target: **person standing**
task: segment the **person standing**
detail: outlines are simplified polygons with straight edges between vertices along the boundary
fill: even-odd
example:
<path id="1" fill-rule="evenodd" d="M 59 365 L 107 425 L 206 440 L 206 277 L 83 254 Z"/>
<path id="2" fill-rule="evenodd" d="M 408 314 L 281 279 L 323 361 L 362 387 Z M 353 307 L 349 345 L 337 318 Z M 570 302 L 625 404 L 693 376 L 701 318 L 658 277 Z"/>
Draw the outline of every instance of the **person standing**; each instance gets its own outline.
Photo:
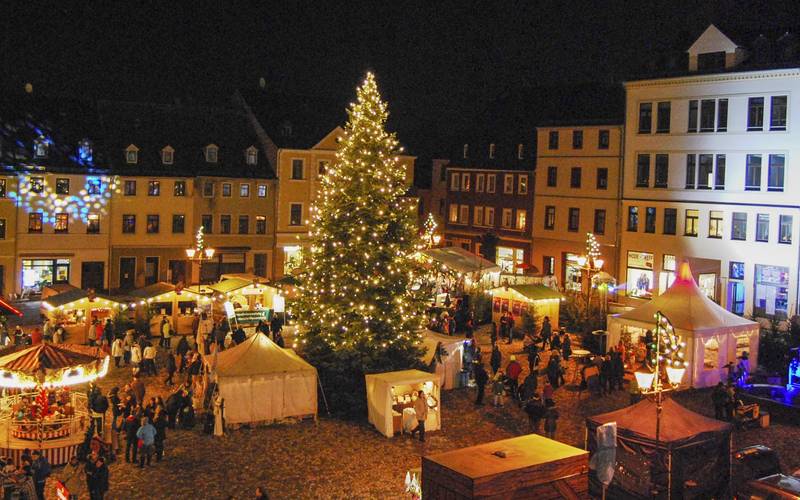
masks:
<path id="1" fill-rule="evenodd" d="M 485 392 L 485 387 L 488 381 L 489 377 L 482 363 L 475 363 L 474 371 L 474 375 L 477 388 L 477 395 L 475 405 L 480 406 L 484 405 L 483 400 Z"/>
<path id="2" fill-rule="evenodd" d="M 144 468 L 145 464 L 150 465 L 155 446 L 156 430 L 147 417 L 142 417 L 140 426 L 136 433 L 136 437 L 142 442 L 139 458 L 139 467 Z"/>
<path id="3" fill-rule="evenodd" d="M 133 413 L 127 416 L 123 427 L 126 437 L 125 461 L 131 463 L 136 463 L 138 454 L 138 441 L 137 434 L 139 427 L 139 421 Z"/>
<path id="4" fill-rule="evenodd" d="M 516 360 L 516 356 L 512 355 L 506 369 L 506 374 L 509 385 L 509 391 L 511 394 L 512 399 L 519 399 L 518 391 L 519 383 L 519 376 L 521 375 L 522 369 L 520 363 Z"/>
<path id="5" fill-rule="evenodd" d="M 132 391 L 137 404 L 143 406 L 146 404 L 144 399 L 145 397 L 146 389 L 145 385 L 138 375 L 134 375 L 133 379 L 130 385 Z"/>
<path id="6" fill-rule="evenodd" d="M 139 372 L 143 368 L 141 367 L 142 359 L 142 351 L 138 343 L 133 343 L 130 350 L 130 359 L 132 366 L 133 364 L 133 369 L 135 373 Z"/>
<path id="7" fill-rule="evenodd" d="M 165 313 L 162 317 L 159 329 L 159 332 L 161 336 L 159 344 L 160 346 L 168 349 L 170 346 L 170 336 L 171 326 L 167 317 Z"/>
<path id="8" fill-rule="evenodd" d="M 166 365 L 167 377 L 165 380 L 165 385 L 170 386 L 174 384 L 173 377 L 175 372 L 177 368 L 175 359 L 175 355 L 172 354 L 169 350 L 166 354 Z"/>
<path id="9" fill-rule="evenodd" d="M 524 409 L 528 417 L 531 428 L 531 432 L 538 434 L 540 431 L 541 421 L 545 413 L 545 407 L 540 396 L 535 392 L 527 402 Z"/>
<path id="10" fill-rule="evenodd" d="M 559 413 L 554 403 L 547 407 L 545 411 L 544 420 L 545 420 L 544 427 L 545 433 L 547 437 L 551 439 L 555 439 L 555 435 L 557 427 L 557 421 L 559 417 Z"/>
<path id="11" fill-rule="evenodd" d="M 176 353 L 179 357 L 180 362 L 178 372 L 183 373 L 186 366 L 186 354 L 190 351 L 190 347 L 188 341 L 185 336 L 181 336 L 178 342 L 176 349 Z"/>
<path id="12" fill-rule="evenodd" d="M 507 321 L 508 335 L 508 339 L 507 344 L 510 345 L 513 343 L 514 336 L 515 320 L 512 314 L 509 311 Z"/>
<path id="13" fill-rule="evenodd" d="M 110 344 L 115 337 L 114 332 L 114 328 L 112 320 L 109 318 L 107 318 L 104 325 L 103 330 L 103 340 Z"/>
<path id="14" fill-rule="evenodd" d="M 428 412 L 428 406 L 426 397 L 424 391 L 420 390 L 417 398 L 414 402 L 414 408 L 416 415 L 418 425 L 411 433 L 411 437 L 413 438 L 415 433 L 419 431 L 419 440 L 424 443 L 425 439 L 425 423 Z"/>
<path id="15" fill-rule="evenodd" d="M 711 398 L 714 409 L 715 417 L 718 420 L 725 420 L 725 405 L 728 398 L 723 382 L 719 382 L 714 388 L 711 394 Z"/>
<path id="16" fill-rule="evenodd" d="M 497 345 L 495 343 L 492 348 L 492 351 L 490 359 L 490 364 L 492 371 L 493 375 L 496 374 L 500 367 L 501 363 L 501 353 Z"/>
<path id="17" fill-rule="evenodd" d="M 545 350 L 550 343 L 552 334 L 552 326 L 549 317 L 545 315 L 542 325 L 541 333 L 542 343 L 542 350 Z"/>
<path id="18" fill-rule="evenodd" d="M 39 450 L 34 450 L 32 456 L 33 460 L 31 465 L 36 492 L 37 496 L 39 500 L 44 500 L 45 498 L 44 492 L 47 479 L 51 474 L 51 467 L 49 463 Z"/>
<path id="19" fill-rule="evenodd" d="M 111 346 L 111 353 L 115 363 L 115 367 L 118 368 L 120 367 L 120 362 L 123 357 L 125 352 L 124 347 L 124 343 L 123 339 L 119 338 L 115 338 Z"/>
<path id="20" fill-rule="evenodd" d="M 145 370 L 148 374 L 155 376 L 157 375 L 157 371 L 155 363 L 155 360 L 157 352 L 155 347 L 149 341 L 144 349 L 143 358 Z"/>
<path id="21" fill-rule="evenodd" d="M 503 398 L 505 390 L 504 378 L 505 378 L 502 370 L 499 370 L 495 375 L 493 379 L 493 383 L 492 387 L 493 393 L 493 405 L 496 407 L 503 407 Z"/>
<path id="22" fill-rule="evenodd" d="M 566 363 L 568 361 L 572 353 L 571 343 L 571 339 L 569 335 L 566 331 L 562 330 L 563 334 L 562 339 L 562 357 Z"/>
<path id="23" fill-rule="evenodd" d="M 164 444 L 167 436 L 166 431 L 168 424 L 164 408 L 160 406 L 156 407 L 153 425 L 156 431 L 154 443 L 155 449 L 156 461 L 160 462 L 164 455 Z"/>
<path id="24" fill-rule="evenodd" d="M 612 385 L 614 389 L 623 390 L 625 368 L 624 367 L 624 363 L 621 352 L 616 351 L 612 353 L 611 362 L 611 367 Z"/>
<path id="25" fill-rule="evenodd" d="M 528 362 L 529 370 L 530 374 L 537 370 L 540 359 L 537 345 L 533 341 L 526 347 Z"/>
<path id="26" fill-rule="evenodd" d="M 84 484 L 83 477 L 83 468 L 76 455 L 73 455 L 60 473 L 59 479 L 66 488 L 69 493 L 69 500 L 76 500 L 81 496 Z"/>
<path id="27" fill-rule="evenodd" d="M 84 468 L 85 470 L 90 497 L 90 500 L 103 500 L 105 494 L 109 488 L 109 473 L 108 468 L 105 463 L 105 459 L 101 456 L 90 458 Z"/>

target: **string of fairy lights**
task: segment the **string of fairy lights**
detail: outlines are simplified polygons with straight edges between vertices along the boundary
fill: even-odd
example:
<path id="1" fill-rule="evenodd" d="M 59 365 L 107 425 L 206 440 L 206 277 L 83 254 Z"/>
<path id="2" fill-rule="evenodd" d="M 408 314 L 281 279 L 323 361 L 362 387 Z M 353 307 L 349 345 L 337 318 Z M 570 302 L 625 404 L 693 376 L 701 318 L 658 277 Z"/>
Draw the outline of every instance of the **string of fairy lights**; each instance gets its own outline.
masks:
<path id="1" fill-rule="evenodd" d="M 686 366 L 685 355 L 686 342 L 676 333 L 673 326 L 667 317 L 661 314 L 657 314 L 656 317 L 657 324 L 656 328 L 660 329 L 660 335 L 656 335 L 656 341 L 660 341 L 661 344 L 659 350 L 655 344 L 651 345 L 651 365 L 655 365 L 657 352 L 659 362 L 664 363 L 667 368 L 681 368 Z"/>
<path id="2" fill-rule="evenodd" d="M 309 334 L 322 339 L 333 349 L 364 345 L 374 348 L 389 348 L 397 343 L 418 342 L 423 322 L 424 299 L 412 286 L 424 272 L 414 256 L 424 246 L 418 234 L 414 202 L 404 196 L 407 188 L 404 167 L 400 164 L 398 155 L 402 150 L 394 134 L 386 131 L 387 105 L 381 98 L 374 76 L 369 72 L 357 92 L 357 99 L 348 109 L 349 119 L 340 138 L 335 161 L 322 178 L 320 194 L 310 213 L 310 250 L 304 257 L 305 274 L 298 287 L 299 294 L 298 305 L 301 327 Z"/>

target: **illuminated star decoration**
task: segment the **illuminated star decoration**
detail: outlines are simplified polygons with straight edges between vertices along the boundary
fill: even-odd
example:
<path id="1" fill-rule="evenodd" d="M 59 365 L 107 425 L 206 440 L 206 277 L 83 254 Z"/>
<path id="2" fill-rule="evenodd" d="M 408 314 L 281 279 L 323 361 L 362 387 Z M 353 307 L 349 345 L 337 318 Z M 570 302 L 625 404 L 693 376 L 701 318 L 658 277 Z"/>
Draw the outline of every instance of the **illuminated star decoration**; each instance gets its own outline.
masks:
<path id="1" fill-rule="evenodd" d="M 427 241 L 431 241 L 433 236 L 435 232 L 438 227 L 438 225 L 432 213 L 429 213 L 423 225 L 424 232 L 424 236 Z"/>

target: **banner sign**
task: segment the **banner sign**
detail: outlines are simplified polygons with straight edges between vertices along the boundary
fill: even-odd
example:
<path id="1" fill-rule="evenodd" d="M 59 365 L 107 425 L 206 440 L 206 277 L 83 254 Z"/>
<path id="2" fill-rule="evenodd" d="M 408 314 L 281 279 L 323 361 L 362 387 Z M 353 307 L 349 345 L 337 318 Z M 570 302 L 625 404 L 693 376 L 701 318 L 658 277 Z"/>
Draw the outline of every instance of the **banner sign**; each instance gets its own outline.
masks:
<path id="1" fill-rule="evenodd" d="M 237 310 L 235 313 L 236 321 L 240 324 L 256 324 L 260 321 L 268 322 L 271 317 L 271 309 L 262 309 L 260 310 Z"/>

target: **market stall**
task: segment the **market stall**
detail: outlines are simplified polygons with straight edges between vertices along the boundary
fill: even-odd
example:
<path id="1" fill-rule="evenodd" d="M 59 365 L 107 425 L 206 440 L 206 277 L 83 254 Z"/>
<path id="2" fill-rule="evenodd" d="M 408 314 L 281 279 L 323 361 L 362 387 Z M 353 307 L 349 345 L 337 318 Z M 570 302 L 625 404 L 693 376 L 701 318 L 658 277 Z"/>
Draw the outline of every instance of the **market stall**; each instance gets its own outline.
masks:
<path id="1" fill-rule="evenodd" d="M 278 289 L 260 282 L 256 276 L 236 274 L 238 275 L 223 275 L 221 280 L 217 283 L 204 286 L 211 294 L 215 300 L 215 314 L 226 314 L 224 303 L 230 303 L 234 313 L 234 317 L 230 317 L 231 322 L 245 327 L 254 326 L 260 321 L 269 321 L 274 310 L 277 302 L 283 302 Z"/>
<path id="2" fill-rule="evenodd" d="M 208 383 L 216 382 L 224 402 L 224 418 L 226 426 L 250 423 L 269 423 L 288 418 L 317 417 L 317 373 L 315 368 L 297 355 L 292 349 L 282 349 L 264 334 L 253 334 L 243 343 L 214 355 L 205 356 L 204 361 L 207 371 Z"/>
<path id="3" fill-rule="evenodd" d="M 406 370 L 365 375 L 369 422 L 375 426 L 378 431 L 389 438 L 402 431 L 404 412 L 413 412 L 413 405 L 419 390 L 423 390 L 428 404 L 428 412 L 425 427 L 426 432 L 440 430 L 441 424 L 440 386 L 436 375 L 418 370 Z"/>
<path id="4" fill-rule="evenodd" d="M 0 398 L 0 453 L 13 458 L 18 465 L 24 449 L 41 450 L 51 465 L 61 465 L 67 462 L 83 441 L 90 419 L 87 410 L 87 396 L 82 392 L 71 390 L 71 386 L 87 383 L 107 375 L 110 358 L 99 349 L 69 344 L 56 344 L 44 343 L 31 346 L 15 346 L 0 351 L 0 387 L 14 389 L 13 393 Z"/>
<path id="5" fill-rule="evenodd" d="M 559 309 L 564 296 L 556 290 L 539 284 L 512 284 L 495 288 L 490 291 L 492 297 L 492 320 L 498 324 L 501 316 L 509 311 L 516 321 L 516 325 L 520 326 L 520 318 L 524 312 L 535 312 L 539 322 L 538 329 L 545 316 L 549 317 L 553 330 L 558 330 Z"/>
<path id="6" fill-rule="evenodd" d="M 670 399 L 664 401 L 661 416 L 659 441 L 656 441 L 656 403 L 646 399 L 634 405 L 615 411 L 587 418 L 587 449 L 593 456 L 598 448 L 596 440 L 596 427 L 609 422 L 617 422 L 617 445 L 613 479 L 607 491 L 607 498 L 653 498 L 652 491 L 658 490 L 657 498 L 719 498 L 729 483 L 730 460 L 731 424 L 702 416 L 687 409 Z M 599 495 L 602 487 L 594 480 L 590 483 L 595 494 Z"/>
<path id="7" fill-rule="evenodd" d="M 736 365 L 743 353 L 748 352 L 750 366 L 757 367 L 759 340 L 759 324 L 736 315 L 726 310 L 707 297 L 698 286 L 687 263 L 683 263 L 673 284 L 668 290 L 633 310 L 608 316 L 608 346 L 614 346 L 622 339 L 636 345 L 645 335 L 647 330 L 654 330 L 656 312 L 660 312 L 669 319 L 675 331 L 686 344 L 686 374 L 685 385 L 693 387 L 708 387 L 727 379 L 728 362 Z"/>
<path id="8" fill-rule="evenodd" d="M 464 343 L 468 340 L 464 337 L 443 335 L 426 329 L 423 333 L 423 341 L 426 351 L 422 358 L 423 363 L 428 366 L 435 365 L 435 371 L 440 387 L 446 390 L 461 387 L 461 372 L 463 367 Z"/>
<path id="9" fill-rule="evenodd" d="M 482 284 L 486 287 L 490 287 L 498 281 L 501 268 L 500 266 L 476 254 L 470 252 L 460 247 L 452 246 L 441 248 L 434 248 L 421 251 L 420 255 L 429 268 L 430 284 L 434 290 L 434 306 L 443 306 L 446 299 L 467 293 L 476 284 Z"/>
<path id="10" fill-rule="evenodd" d="M 137 315 L 149 314 L 150 320 L 150 335 L 161 336 L 160 324 L 165 315 L 176 334 L 186 335 L 193 333 L 193 324 L 195 320 L 195 310 L 199 304 L 211 302 L 210 298 L 189 289 L 180 288 L 165 282 L 160 282 L 129 292 L 128 298 L 130 302 L 129 306 L 133 308 Z"/>
<path id="11" fill-rule="evenodd" d="M 41 302 L 42 313 L 55 325 L 62 325 L 66 335 L 65 340 L 74 344 L 86 344 L 93 326 L 95 322 L 105 323 L 107 319 L 113 318 L 120 311 L 129 307 L 125 302 L 118 299 L 84 290 L 74 288 L 58 294 L 49 296 Z"/>

